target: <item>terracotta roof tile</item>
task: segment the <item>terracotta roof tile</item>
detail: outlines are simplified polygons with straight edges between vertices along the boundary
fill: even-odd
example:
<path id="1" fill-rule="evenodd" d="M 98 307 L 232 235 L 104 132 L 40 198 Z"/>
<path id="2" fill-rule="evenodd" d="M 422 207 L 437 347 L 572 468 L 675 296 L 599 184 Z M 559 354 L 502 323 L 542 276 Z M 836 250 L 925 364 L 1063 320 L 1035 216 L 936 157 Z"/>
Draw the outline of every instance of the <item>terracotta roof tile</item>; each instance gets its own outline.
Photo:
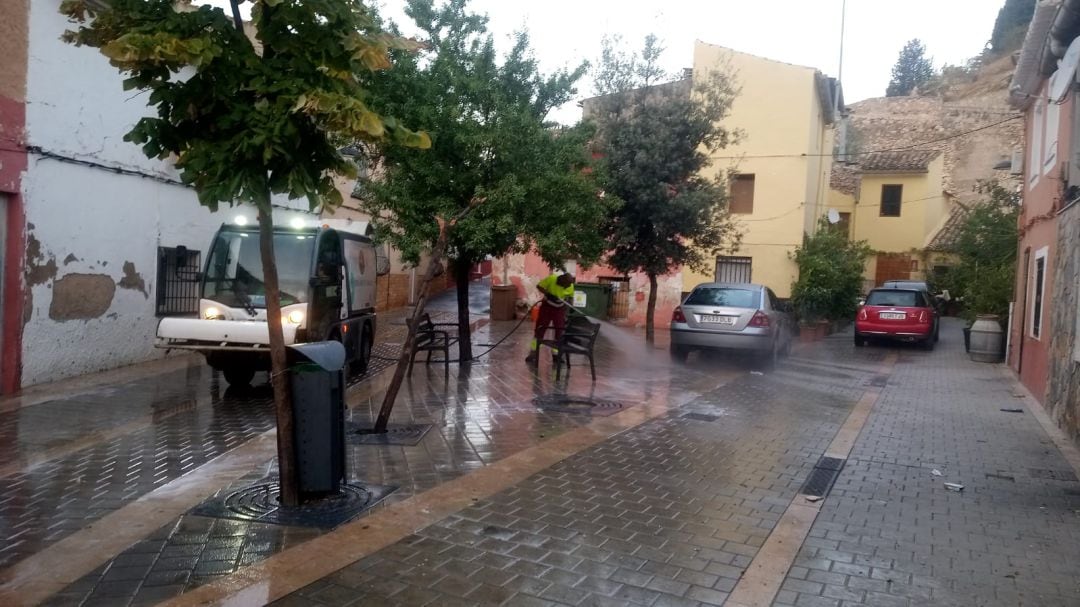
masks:
<path id="1" fill-rule="evenodd" d="M 955 249 L 957 238 L 970 210 L 957 203 L 950 212 L 949 217 L 939 230 L 930 241 L 926 248 L 931 251 L 948 252 Z"/>
<path id="2" fill-rule="evenodd" d="M 941 152 L 937 150 L 908 150 L 910 151 L 882 152 L 868 154 L 862 157 L 859 161 L 860 166 L 863 171 L 878 171 L 923 172 L 927 171 L 930 164 Z"/>

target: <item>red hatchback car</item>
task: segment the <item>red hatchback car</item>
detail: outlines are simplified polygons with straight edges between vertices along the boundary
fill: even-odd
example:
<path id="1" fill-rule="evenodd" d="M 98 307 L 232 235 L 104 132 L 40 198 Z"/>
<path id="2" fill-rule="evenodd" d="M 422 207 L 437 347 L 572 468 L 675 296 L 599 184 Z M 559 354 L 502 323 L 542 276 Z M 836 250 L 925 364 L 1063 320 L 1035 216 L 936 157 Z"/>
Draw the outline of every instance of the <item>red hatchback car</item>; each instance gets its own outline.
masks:
<path id="1" fill-rule="evenodd" d="M 854 341 L 856 346 L 864 346 L 868 338 L 886 338 L 921 343 L 925 349 L 932 350 L 938 338 L 939 328 L 939 319 L 930 296 L 927 292 L 915 289 L 903 289 L 884 288 L 872 290 L 856 314 Z"/>

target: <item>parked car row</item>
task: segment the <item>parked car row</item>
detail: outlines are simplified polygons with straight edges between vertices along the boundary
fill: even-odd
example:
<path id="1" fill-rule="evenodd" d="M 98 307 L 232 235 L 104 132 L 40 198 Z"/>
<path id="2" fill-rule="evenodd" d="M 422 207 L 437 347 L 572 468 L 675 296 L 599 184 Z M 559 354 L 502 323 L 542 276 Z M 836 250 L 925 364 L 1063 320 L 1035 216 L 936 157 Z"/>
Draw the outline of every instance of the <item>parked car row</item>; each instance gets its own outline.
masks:
<path id="1" fill-rule="evenodd" d="M 694 288 L 672 314 L 670 353 L 675 360 L 685 361 L 691 352 L 699 350 L 723 350 L 748 352 L 770 367 L 790 352 L 796 328 L 789 304 L 780 301 L 769 288 L 758 284 L 720 283 L 705 283 Z M 888 281 L 882 287 L 871 290 L 859 305 L 854 324 L 854 345 L 861 348 L 871 339 L 884 339 L 920 343 L 925 349 L 932 350 L 939 337 L 940 316 L 933 297 L 924 281 Z"/>

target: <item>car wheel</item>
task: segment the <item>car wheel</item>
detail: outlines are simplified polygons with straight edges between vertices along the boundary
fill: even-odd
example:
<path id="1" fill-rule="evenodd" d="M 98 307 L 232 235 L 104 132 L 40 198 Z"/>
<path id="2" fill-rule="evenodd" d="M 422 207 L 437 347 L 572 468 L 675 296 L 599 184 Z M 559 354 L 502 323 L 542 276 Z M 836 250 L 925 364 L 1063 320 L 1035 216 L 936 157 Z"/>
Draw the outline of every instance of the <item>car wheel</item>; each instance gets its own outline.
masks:
<path id="1" fill-rule="evenodd" d="M 244 366 L 231 366 L 222 369 L 224 377 L 230 386 L 240 387 L 249 386 L 253 378 L 255 371 L 252 367 Z"/>
<path id="2" fill-rule="evenodd" d="M 689 354 L 689 349 L 683 346 L 672 344 L 670 347 L 670 351 L 672 359 L 678 362 L 686 362 Z"/>
<path id="3" fill-rule="evenodd" d="M 854 345 L 857 347 L 864 347 L 866 344 L 866 338 L 856 333 L 854 336 Z"/>
<path id="4" fill-rule="evenodd" d="M 933 352 L 936 340 L 932 337 L 927 337 L 921 344 L 924 350 Z"/>
<path id="5" fill-rule="evenodd" d="M 933 335 L 933 340 L 936 344 L 939 340 L 940 334 L 940 325 L 936 325 L 935 328 L 934 337 Z"/>
<path id="6" fill-rule="evenodd" d="M 758 360 L 760 367 L 764 370 L 772 370 L 776 367 L 779 357 L 780 348 L 776 342 L 773 342 L 771 349 L 769 351 L 761 353 Z"/>

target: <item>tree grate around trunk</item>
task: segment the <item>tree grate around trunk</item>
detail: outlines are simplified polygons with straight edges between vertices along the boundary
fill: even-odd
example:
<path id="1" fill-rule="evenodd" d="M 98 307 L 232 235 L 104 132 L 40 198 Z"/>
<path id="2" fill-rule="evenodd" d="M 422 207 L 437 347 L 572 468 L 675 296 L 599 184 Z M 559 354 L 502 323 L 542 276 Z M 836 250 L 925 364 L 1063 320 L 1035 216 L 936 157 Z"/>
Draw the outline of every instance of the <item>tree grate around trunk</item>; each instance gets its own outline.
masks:
<path id="1" fill-rule="evenodd" d="M 283 506 L 279 502 L 279 485 L 277 479 L 265 479 L 258 483 L 208 499 L 194 508 L 190 513 L 199 516 L 288 526 L 332 529 L 355 518 L 378 503 L 398 487 L 377 485 L 356 482 L 343 483 L 338 493 L 313 500 L 296 507 Z"/>
<path id="2" fill-rule="evenodd" d="M 431 424 L 389 424 L 385 433 L 375 433 L 372 427 L 358 424 L 350 421 L 346 426 L 347 441 L 351 444 L 362 445 L 381 445 L 414 446 L 420 443 L 431 428 Z"/>

